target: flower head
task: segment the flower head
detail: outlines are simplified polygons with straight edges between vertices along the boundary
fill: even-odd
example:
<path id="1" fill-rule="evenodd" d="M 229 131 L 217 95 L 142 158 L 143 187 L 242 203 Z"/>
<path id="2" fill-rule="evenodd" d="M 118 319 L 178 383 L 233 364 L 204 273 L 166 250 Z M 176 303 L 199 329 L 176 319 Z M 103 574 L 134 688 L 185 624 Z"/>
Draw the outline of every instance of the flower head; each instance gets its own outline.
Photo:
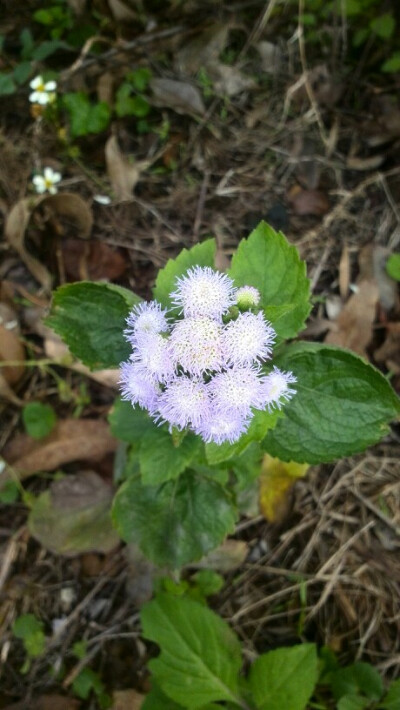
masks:
<path id="1" fill-rule="evenodd" d="M 234 302 L 234 288 L 233 281 L 226 275 L 207 267 L 196 266 L 188 270 L 186 275 L 177 279 L 177 289 L 170 294 L 173 304 L 181 309 L 185 317 L 207 317 L 220 320 L 222 316 Z"/>
<path id="2" fill-rule="evenodd" d="M 259 290 L 251 286 L 244 286 L 237 289 L 236 294 L 236 303 L 238 307 L 242 310 L 247 310 L 251 308 L 259 305 L 261 296 Z"/>
<path id="3" fill-rule="evenodd" d="M 172 425 L 181 429 L 191 425 L 194 427 L 200 426 L 202 422 L 210 416 L 211 408 L 211 402 L 207 386 L 202 380 L 192 378 L 183 375 L 172 380 L 160 396 L 158 409 L 161 417 Z"/>
<path id="4" fill-rule="evenodd" d="M 220 369 L 223 364 L 222 335 L 222 327 L 216 321 L 206 317 L 187 317 L 175 324 L 170 337 L 170 351 L 172 359 L 175 365 L 179 365 L 187 372 L 193 375 L 198 376 Z"/>
<path id="5" fill-rule="evenodd" d="M 221 412 L 217 409 L 214 409 L 211 416 L 203 420 L 200 425 L 195 428 L 195 433 L 199 434 L 203 439 L 207 443 L 213 442 L 217 444 L 221 444 L 225 442 L 233 443 L 239 439 L 243 433 L 247 431 L 252 415 L 251 413 L 244 417 L 237 413 L 232 413 Z"/>
<path id="6" fill-rule="evenodd" d="M 210 392 L 212 397 L 214 407 L 219 411 L 225 414 L 241 414 L 247 416 L 249 415 L 251 407 L 260 407 L 262 402 L 262 378 L 260 377 L 258 368 L 253 366 L 235 366 L 225 371 L 216 374 L 209 383 Z"/>
<path id="7" fill-rule="evenodd" d="M 44 105 L 54 102 L 56 97 L 56 93 L 57 85 L 55 81 L 44 82 L 43 78 L 39 75 L 34 79 L 30 82 L 29 87 L 34 90 L 29 96 L 29 102 Z"/>
<path id="8" fill-rule="evenodd" d="M 129 361 L 121 364 L 120 381 L 122 398 L 129 401 L 134 405 L 138 405 L 146 409 L 151 413 L 156 411 L 158 402 L 158 398 L 161 391 L 159 385 L 148 378 L 146 372 L 141 365 L 135 362 Z"/>
<path id="9" fill-rule="evenodd" d="M 136 336 L 141 333 L 160 333 L 168 330 L 168 322 L 166 316 L 166 309 L 163 309 L 162 306 L 155 301 L 143 302 L 137 305 L 133 308 L 126 321 L 127 327 L 124 333 L 129 341 L 132 336 Z"/>
<path id="10" fill-rule="evenodd" d="M 148 378 L 157 382 L 166 382 L 174 376 L 174 368 L 170 356 L 168 348 L 168 340 L 158 333 L 141 332 L 137 334 L 137 338 L 132 337 L 131 342 L 135 346 L 131 359 L 142 366 L 142 370 Z"/>
<path id="11" fill-rule="evenodd" d="M 246 312 L 240 314 L 236 320 L 232 320 L 226 325 L 224 335 L 224 346 L 227 358 L 230 363 L 243 365 L 252 363 L 257 359 L 266 359 L 270 357 L 275 334 L 274 330 L 265 319 L 261 311 L 256 315 L 250 312 Z"/>
<path id="12" fill-rule="evenodd" d="M 272 372 L 265 377 L 263 383 L 263 389 L 264 405 L 271 409 L 275 406 L 280 409 L 283 404 L 287 401 L 289 401 L 296 392 L 296 390 L 290 386 L 297 381 L 291 372 L 283 372 L 274 365 Z"/>
<path id="13" fill-rule="evenodd" d="M 47 191 L 51 194 L 56 194 L 58 190 L 56 185 L 61 181 L 62 177 L 60 173 L 55 171 L 50 167 L 45 167 L 42 175 L 36 175 L 32 178 L 32 182 L 37 193 L 42 194 Z"/>

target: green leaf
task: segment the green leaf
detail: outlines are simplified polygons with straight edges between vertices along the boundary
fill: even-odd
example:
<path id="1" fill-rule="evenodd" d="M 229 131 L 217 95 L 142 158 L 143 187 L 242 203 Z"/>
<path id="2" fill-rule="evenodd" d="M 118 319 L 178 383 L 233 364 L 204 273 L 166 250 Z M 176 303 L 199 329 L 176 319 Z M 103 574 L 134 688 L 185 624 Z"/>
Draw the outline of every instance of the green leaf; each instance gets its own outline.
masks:
<path id="1" fill-rule="evenodd" d="M 386 264 L 386 269 L 389 276 L 396 281 L 400 281 L 400 254 L 392 254 L 389 258 Z M 400 63 L 399 66 L 400 69 Z"/>
<path id="2" fill-rule="evenodd" d="M 133 407 L 130 402 L 119 399 L 116 400 L 109 416 L 109 420 L 111 431 L 116 438 L 129 443 L 135 443 L 140 442 L 142 438 L 147 432 L 155 427 L 154 421 L 150 417 L 147 412 L 139 407 Z"/>
<path id="3" fill-rule="evenodd" d="M 341 697 L 337 704 L 337 710 L 362 710 L 365 708 L 370 707 L 370 699 L 366 698 L 359 695 L 349 694 Z"/>
<path id="4" fill-rule="evenodd" d="M 225 583 L 224 577 L 218 573 L 211 569 L 201 569 L 192 576 L 191 581 L 193 581 L 203 596 L 210 596 L 216 594 L 221 590 Z"/>
<path id="5" fill-rule="evenodd" d="M 147 430 L 142 439 L 140 447 L 139 460 L 142 479 L 144 485 L 157 485 L 176 478 L 186 469 L 199 451 L 202 445 L 200 438 L 191 433 L 186 434 L 181 443 L 176 447 L 172 436 L 165 427 L 161 428 L 153 424 L 152 428 Z"/>
<path id="6" fill-rule="evenodd" d="M 165 483 L 159 486 L 145 486 L 139 478 L 129 478 L 121 487 L 114 498 L 113 513 L 114 523 L 121 537 L 128 542 L 136 541 L 144 554 L 156 564 L 176 569 L 203 556 L 222 542 L 226 535 L 233 531 L 236 519 L 236 511 L 227 492 L 216 482 L 190 471 L 183 474 L 176 480 Z"/>
<path id="7" fill-rule="evenodd" d="M 140 301 L 139 297 L 126 289 L 111 284 L 84 282 L 69 284 L 61 287 L 55 292 L 50 315 L 46 320 L 46 324 L 55 330 L 69 347 L 73 355 L 81 359 L 83 363 L 94 369 L 118 367 L 122 361 L 128 359 L 131 353 L 131 347 L 124 338 L 123 333 L 126 318 L 133 306 Z"/>
<path id="8" fill-rule="evenodd" d="M 140 92 L 144 91 L 147 87 L 152 76 L 152 72 L 149 68 L 145 67 L 139 67 L 139 68 L 129 73 L 126 78 L 132 84 L 136 91 Z"/>
<path id="9" fill-rule="evenodd" d="M 96 104 L 92 104 L 86 94 L 82 92 L 75 92 L 66 94 L 63 98 L 63 105 L 66 109 L 69 115 L 71 136 L 76 137 L 83 136 L 92 133 L 99 133 L 106 129 L 109 123 L 111 116 L 111 110 L 109 106 L 106 102 L 100 102 Z"/>
<path id="10" fill-rule="evenodd" d="M 372 31 L 382 39 L 386 40 L 392 37 L 396 24 L 395 19 L 392 13 L 388 12 L 374 19 L 370 23 L 370 27 Z"/>
<path id="11" fill-rule="evenodd" d="M 24 406 L 22 413 L 22 418 L 27 434 L 33 438 L 38 439 L 46 437 L 52 430 L 56 424 L 57 418 L 54 410 L 50 405 L 37 402 L 31 402 Z"/>
<path id="12" fill-rule="evenodd" d="M 207 460 L 210 465 L 215 465 L 229 460 L 245 451 L 249 445 L 256 441 L 261 441 L 266 435 L 269 430 L 275 427 L 280 414 L 278 411 L 270 412 L 266 411 L 256 410 L 256 411 L 247 432 L 241 436 L 239 440 L 232 444 L 228 442 L 219 445 L 214 443 L 206 444 L 205 448 Z"/>
<path id="13" fill-rule="evenodd" d="M 2 486 L 0 490 L 0 503 L 5 505 L 14 503 L 19 499 L 20 493 L 20 489 L 17 483 L 10 480 L 5 482 Z M 0 463 L 2 463 L 2 459 L 0 459 Z"/>
<path id="14" fill-rule="evenodd" d="M 86 700 L 92 691 L 98 695 L 102 693 L 104 689 L 104 685 L 96 672 L 89 668 L 83 668 L 73 681 L 72 687 L 75 694 L 80 698 Z"/>
<path id="15" fill-rule="evenodd" d="M 23 84 L 29 78 L 32 73 L 33 66 L 31 62 L 27 61 L 19 63 L 14 69 L 13 74 L 14 80 L 19 84 Z"/>
<path id="16" fill-rule="evenodd" d="M 141 710 L 182 710 L 183 706 L 168 698 L 158 685 L 153 680 L 151 690 L 146 696 L 141 706 Z"/>
<path id="17" fill-rule="evenodd" d="M 39 61 L 43 61 L 60 49 L 69 49 L 67 43 L 57 39 L 41 42 L 32 52 L 32 59 Z"/>
<path id="18" fill-rule="evenodd" d="M 394 681 L 390 686 L 387 692 L 379 706 L 381 710 L 400 710 L 400 679 Z"/>
<path id="19" fill-rule="evenodd" d="M 232 264 L 229 274 L 237 286 L 250 285 L 256 287 L 261 292 L 261 303 L 267 318 L 272 324 L 279 338 L 290 338 L 295 336 L 303 327 L 311 308 L 309 300 L 309 282 L 306 276 L 306 267 L 304 262 L 300 260 L 297 249 L 289 244 L 282 232 L 277 232 L 265 222 L 261 222 L 247 239 L 241 241 L 236 252 L 233 257 Z"/>
<path id="20" fill-rule="evenodd" d="M 297 377 L 296 394 L 283 410 L 286 417 L 279 419 L 275 428 L 269 431 L 261 446 L 268 452 L 281 460 L 314 463 L 327 462 L 362 451 L 382 438 L 388 430 L 387 424 L 400 412 L 399 399 L 381 373 L 362 359 L 349 351 L 321 344 L 300 342 L 286 348 L 273 362 L 279 367 L 290 371 Z"/>
<path id="21" fill-rule="evenodd" d="M 26 652 L 32 658 L 36 657 L 42 654 L 45 649 L 46 641 L 43 629 L 43 622 L 37 619 L 34 614 L 29 613 L 19 616 L 14 623 L 12 630 L 15 637 L 20 639 L 23 641 Z"/>
<path id="22" fill-rule="evenodd" d="M 383 684 L 382 679 L 378 671 L 368 663 L 362 662 L 358 662 L 345 668 L 342 668 L 332 674 L 331 681 L 332 692 L 337 701 L 344 696 L 354 696 L 362 694 L 371 700 L 379 700 L 383 693 Z"/>
<path id="23" fill-rule="evenodd" d="M 171 308 L 172 305 L 168 295 L 176 288 L 176 278 L 182 276 L 191 267 L 196 265 L 213 267 L 215 254 L 215 239 L 209 239 L 196 245 L 189 250 L 183 249 L 175 259 L 169 259 L 165 267 L 159 271 L 156 281 L 153 293 L 155 299 L 165 306 Z"/>
<path id="24" fill-rule="evenodd" d="M 161 653 L 158 658 L 150 661 L 149 667 L 164 692 L 175 701 L 193 709 L 215 701 L 236 701 L 238 692 L 238 676 L 241 666 L 241 647 L 236 635 L 222 619 L 204 606 L 188 598 L 161 593 L 156 599 L 143 607 L 141 615 L 144 636 L 161 646 Z"/>
<path id="25" fill-rule="evenodd" d="M 318 661 L 315 644 L 302 644 L 294 647 L 276 649 L 260 656 L 254 663 L 250 671 L 249 681 L 256 707 L 263 710 L 304 710 L 314 690 L 318 677 Z"/>
<path id="26" fill-rule="evenodd" d="M 129 83 L 123 83 L 117 91 L 115 106 L 116 114 L 120 117 L 131 115 L 139 117 L 143 117 L 147 116 L 150 110 L 150 104 L 141 96 L 131 96 L 132 88 Z"/>
<path id="27" fill-rule="evenodd" d="M 12 73 L 0 73 L 0 95 L 9 95 L 15 92 L 17 88 Z"/>
<path id="28" fill-rule="evenodd" d="M 396 51 L 381 65 L 381 71 L 388 73 L 396 73 L 400 71 L 400 52 Z"/>

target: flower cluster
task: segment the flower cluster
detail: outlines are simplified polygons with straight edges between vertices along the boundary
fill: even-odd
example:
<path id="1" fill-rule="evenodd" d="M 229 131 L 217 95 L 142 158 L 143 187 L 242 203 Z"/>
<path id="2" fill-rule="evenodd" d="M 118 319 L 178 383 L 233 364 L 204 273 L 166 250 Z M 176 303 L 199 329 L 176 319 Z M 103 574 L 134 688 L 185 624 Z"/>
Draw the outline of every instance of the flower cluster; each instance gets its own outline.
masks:
<path id="1" fill-rule="evenodd" d="M 292 386 L 296 380 L 292 373 L 284 372 L 275 367 L 267 374 L 262 371 L 262 364 L 271 357 L 275 333 L 259 308 L 260 294 L 254 287 L 247 286 L 237 289 L 229 277 L 208 267 L 194 267 L 176 281 L 176 289 L 170 294 L 175 318 L 155 300 L 135 306 L 128 318 L 125 336 L 132 346 L 133 351 L 129 361 L 122 364 L 120 381 L 123 397 L 135 405 L 145 408 L 158 423 L 166 422 L 180 430 L 188 428 L 201 436 L 204 441 L 220 444 L 226 441 L 233 443 L 248 429 L 255 410 L 279 408 L 294 395 L 295 390 Z"/>

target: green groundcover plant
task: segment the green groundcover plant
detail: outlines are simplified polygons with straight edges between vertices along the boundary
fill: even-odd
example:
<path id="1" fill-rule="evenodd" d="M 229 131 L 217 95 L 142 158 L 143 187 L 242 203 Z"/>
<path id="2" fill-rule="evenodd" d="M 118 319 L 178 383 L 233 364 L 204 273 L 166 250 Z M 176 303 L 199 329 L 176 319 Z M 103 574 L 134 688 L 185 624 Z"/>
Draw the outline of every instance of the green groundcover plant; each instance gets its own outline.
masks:
<path id="1" fill-rule="evenodd" d="M 238 516 L 237 494 L 255 481 L 265 452 L 284 461 L 321 463 L 352 455 L 379 441 L 388 431 L 388 425 L 400 412 L 399 400 L 385 377 L 367 362 L 349 351 L 319 343 L 292 341 L 303 328 L 311 307 L 306 267 L 286 238 L 263 222 L 239 245 L 226 275 L 214 269 L 215 242 L 212 238 L 183 251 L 159 272 L 154 288 L 154 300 L 147 304 L 131 291 L 112 284 L 83 282 L 61 286 L 55 293 L 48 323 L 65 341 L 74 355 L 91 368 L 121 368 L 121 395 L 110 414 L 111 431 L 122 441 L 117 461 L 119 487 L 113 503 L 113 521 L 122 539 L 139 544 L 144 554 L 157 564 L 174 570 L 205 555 L 233 532 Z"/>
<path id="2" fill-rule="evenodd" d="M 394 681 L 386 691 L 379 672 L 368 663 L 360 662 L 344 667 L 340 666 L 334 653 L 327 646 L 318 651 L 315 643 L 305 643 L 275 649 L 256 657 L 244 673 L 241 644 L 237 636 L 227 623 L 207 607 L 201 596 L 201 585 L 184 590 L 182 583 L 173 590 L 168 582 L 169 591 L 161 589 L 153 600 L 142 608 L 141 617 L 144 637 L 156 643 L 161 651 L 157 658 L 150 661 L 151 689 L 142 706 L 142 710 L 216 710 L 222 707 L 246 710 L 326 710 L 333 708 L 340 710 L 398 710 L 400 706 L 400 681 Z"/>

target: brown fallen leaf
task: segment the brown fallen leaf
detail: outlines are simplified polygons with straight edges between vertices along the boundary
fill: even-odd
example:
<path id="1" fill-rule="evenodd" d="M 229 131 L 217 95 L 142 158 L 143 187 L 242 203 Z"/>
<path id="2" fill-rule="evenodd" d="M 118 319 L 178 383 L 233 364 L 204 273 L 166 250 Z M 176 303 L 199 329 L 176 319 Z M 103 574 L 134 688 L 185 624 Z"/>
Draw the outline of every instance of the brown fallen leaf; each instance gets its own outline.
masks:
<path id="1" fill-rule="evenodd" d="M 160 575 L 160 568 L 152 564 L 143 554 L 137 545 L 130 543 L 124 549 L 124 554 L 127 561 L 127 575 L 125 589 L 127 595 L 136 607 L 141 607 L 145 602 L 150 600 L 153 594 L 154 588 L 154 579 Z"/>
<path id="2" fill-rule="evenodd" d="M 386 323 L 386 338 L 383 344 L 374 353 L 374 358 L 377 363 L 385 363 L 388 369 L 396 374 L 396 375 L 400 373 L 400 322 Z"/>
<path id="3" fill-rule="evenodd" d="M 11 465 L 22 479 L 41 471 L 52 471 L 72 461 L 82 460 L 86 461 L 99 460 L 109 453 L 116 450 L 119 442 L 111 435 L 107 421 L 96 419 L 67 419 L 58 421 L 50 435 L 39 441 L 33 439 L 26 434 L 18 433 L 4 448 L 3 455 L 6 462 Z M 2 484 L 6 477 L 2 474 Z"/>
<path id="4" fill-rule="evenodd" d="M 301 464 L 294 462 L 283 462 L 266 454 L 263 461 L 262 472 L 259 481 L 259 493 L 260 509 L 265 518 L 270 522 L 279 524 L 284 520 L 288 513 L 290 505 L 290 494 L 296 480 L 305 476 L 309 468 L 309 464 Z"/>
<path id="5" fill-rule="evenodd" d="M 198 115 L 204 115 L 205 111 L 205 107 L 199 90 L 191 84 L 185 82 L 173 80 L 165 78 L 153 78 L 150 82 L 150 87 L 153 93 L 154 101 L 158 106 L 166 106 L 181 114 Z"/>
<path id="6" fill-rule="evenodd" d="M 261 59 L 261 68 L 263 72 L 274 75 L 279 73 L 281 68 L 283 56 L 282 51 L 278 45 L 268 41 L 261 41 L 255 45 Z"/>
<path id="7" fill-rule="evenodd" d="M 69 279 L 74 281 L 81 280 L 89 280 L 96 281 L 104 279 L 111 281 L 117 279 L 126 271 L 127 265 L 127 259 L 123 256 L 121 252 L 103 242 L 96 240 L 92 240 L 82 241 L 81 239 L 69 238 L 62 241 L 61 247 L 65 271 Z"/>
<path id="8" fill-rule="evenodd" d="M 339 265 L 339 290 L 341 298 L 344 300 L 347 298 L 349 290 L 350 280 L 350 259 L 349 250 L 347 244 L 345 244 L 342 250 Z"/>
<path id="9" fill-rule="evenodd" d="M 221 24 L 217 23 L 208 27 L 198 36 L 185 45 L 176 53 L 174 61 L 174 66 L 180 74 L 194 75 L 202 68 L 216 63 L 221 52 L 225 49 L 228 39 L 229 27 L 228 23 Z"/>
<path id="10" fill-rule="evenodd" d="M 114 18 L 118 22 L 130 22 L 137 21 L 138 17 L 136 12 L 131 8 L 127 2 L 122 2 L 122 0 L 108 0 L 108 4 L 111 12 Z"/>
<path id="11" fill-rule="evenodd" d="M 108 553 L 119 544 L 119 537 L 112 524 L 111 515 L 111 506 L 113 495 L 112 487 L 107 485 L 99 475 L 92 471 L 85 471 L 75 475 L 68 475 L 61 479 L 52 481 L 49 489 L 38 496 L 32 503 L 28 519 L 28 528 L 31 535 L 44 547 L 55 554 L 71 557 L 90 552 Z"/>
<path id="12" fill-rule="evenodd" d="M 214 89 L 218 95 L 232 97 L 246 90 L 253 89 L 256 87 L 256 83 L 253 78 L 242 73 L 238 67 L 218 63 L 212 66 L 211 77 L 215 76 Z"/>
<path id="13" fill-rule="evenodd" d="M 0 362 L 5 362 L 9 361 L 22 363 L 25 359 L 25 353 L 24 348 L 19 338 L 19 327 L 15 312 L 10 307 L 3 303 L 0 303 Z M 0 368 L 0 397 L 20 406 L 22 402 L 13 391 L 12 386 L 18 383 L 24 372 L 24 367 L 21 363 L 21 366 L 15 365 Z"/>
<path id="14" fill-rule="evenodd" d="M 294 211 L 297 215 L 308 215 L 321 216 L 330 211 L 330 203 L 326 194 L 322 191 L 313 189 L 307 190 L 302 189 L 300 186 L 296 185 L 291 188 L 288 194 L 288 199 Z"/>
<path id="15" fill-rule="evenodd" d="M 19 253 L 20 257 L 32 274 L 47 291 L 51 290 L 52 278 L 46 267 L 25 248 L 25 237 L 31 219 L 36 209 L 41 206 L 47 209 L 49 218 L 54 219 L 60 217 L 75 225 L 80 238 L 87 238 L 91 232 L 93 221 L 93 216 L 91 210 L 87 204 L 80 196 L 73 193 L 59 193 L 55 195 L 42 195 L 34 197 L 25 198 L 17 202 L 12 208 L 7 217 L 4 230 L 6 238 L 14 249 Z"/>
<path id="16" fill-rule="evenodd" d="M 119 146 L 116 136 L 112 135 L 107 141 L 105 147 L 105 155 L 107 171 L 117 200 L 131 200 L 133 195 L 133 191 L 143 172 L 148 169 L 154 160 L 144 160 L 131 163 L 127 157 L 123 155 Z"/>
<path id="17" fill-rule="evenodd" d="M 129 690 L 115 691 L 112 696 L 113 702 L 110 710 L 140 710 L 143 702 L 144 702 L 145 696 L 132 689 L 127 689 Z"/>
<path id="18" fill-rule="evenodd" d="M 379 290 L 375 280 L 364 280 L 357 285 L 357 292 L 351 295 L 338 316 L 335 322 L 332 322 L 330 331 L 325 338 L 325 343 L 350 349 L 362 356 L 366 357 L 366 349 L 372 338 L 374 324 L 379 296 Z"/>

